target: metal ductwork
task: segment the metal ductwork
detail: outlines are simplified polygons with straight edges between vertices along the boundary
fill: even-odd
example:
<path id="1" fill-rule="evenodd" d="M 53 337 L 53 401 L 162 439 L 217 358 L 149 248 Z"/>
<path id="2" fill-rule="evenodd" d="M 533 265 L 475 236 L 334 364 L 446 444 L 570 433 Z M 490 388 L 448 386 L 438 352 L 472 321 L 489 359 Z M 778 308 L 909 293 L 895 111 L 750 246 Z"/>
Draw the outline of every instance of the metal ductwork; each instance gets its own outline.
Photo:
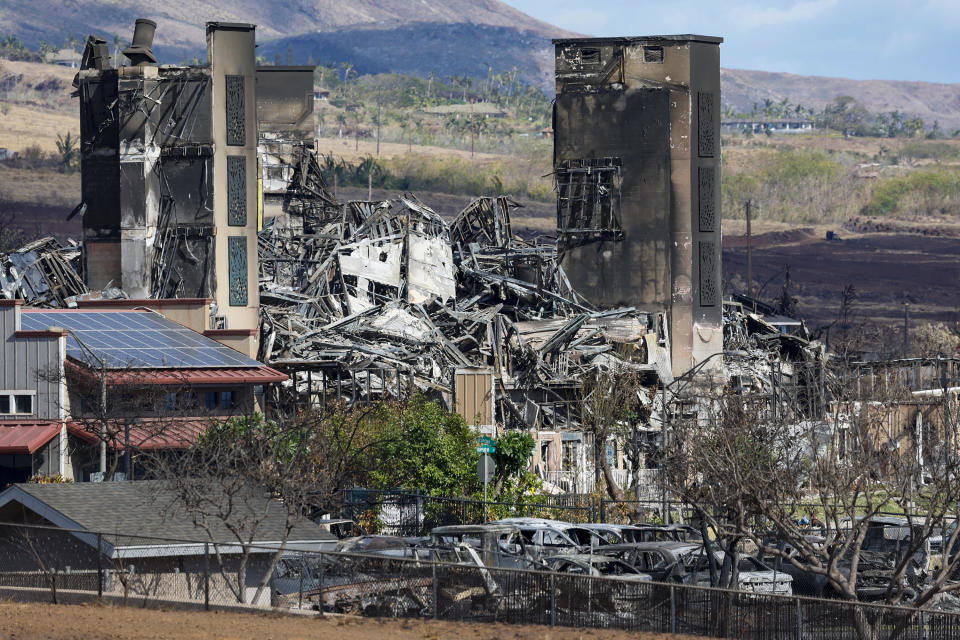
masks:
<path id="1" fill-rule="evenodd" d="M 135 30 L 131 46 L 123 50 L 123 54 L 130 60 L 132 66 L 139 66 L 151 63 L 157 63 L 157 59 L 152 50 L 152 45 L 157 24 L 150 19 L 136 19 L 135 26 Z"/>

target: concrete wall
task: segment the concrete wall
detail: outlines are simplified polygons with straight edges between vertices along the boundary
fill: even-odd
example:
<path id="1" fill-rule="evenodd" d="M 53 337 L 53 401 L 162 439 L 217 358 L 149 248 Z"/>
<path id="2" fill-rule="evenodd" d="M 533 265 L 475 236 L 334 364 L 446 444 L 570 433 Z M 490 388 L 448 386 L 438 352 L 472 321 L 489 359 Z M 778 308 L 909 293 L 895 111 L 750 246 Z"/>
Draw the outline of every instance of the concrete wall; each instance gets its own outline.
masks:
<path id="1" fill-rule="evenodd" d="M 227 329 L 251 329 L 259 326 L 257 227 L 258 194 L 257 189 L 257 144 L 255 50 L 255 26 L 246 24 L 207 23 L 207 43 L 213 83 L 212 126 L 214 145 L 214 172 L 215 224 L 218 230 L 215 239 L 216 270 L 218 281 L 214 296 L 219 314 L 227 316 Z M 243 224 L 231 221 L 228 212 L 228 157 L 243 158 L 246 200 L 246 218 Z M 246 273 L 238 268 L 239 258 L 245 251 Z"/>

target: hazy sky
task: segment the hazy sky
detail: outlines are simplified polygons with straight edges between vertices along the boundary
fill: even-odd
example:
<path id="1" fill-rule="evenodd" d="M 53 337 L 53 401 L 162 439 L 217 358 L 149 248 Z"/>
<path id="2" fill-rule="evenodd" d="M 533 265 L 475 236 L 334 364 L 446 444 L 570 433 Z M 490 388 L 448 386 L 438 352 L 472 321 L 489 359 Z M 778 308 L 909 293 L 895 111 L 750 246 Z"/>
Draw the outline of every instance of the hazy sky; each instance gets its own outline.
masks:
<path id="1" fill-rule="evenodd" d="M 722 36 L 721 63 L 724 67 L 867 79 L 919 80 L 948 83 L 960 83 L 960 0 L 726 0 L 504 0 L 538 19 L 572 31 L 597 36 L 620 36 L 691 33 Z"/>

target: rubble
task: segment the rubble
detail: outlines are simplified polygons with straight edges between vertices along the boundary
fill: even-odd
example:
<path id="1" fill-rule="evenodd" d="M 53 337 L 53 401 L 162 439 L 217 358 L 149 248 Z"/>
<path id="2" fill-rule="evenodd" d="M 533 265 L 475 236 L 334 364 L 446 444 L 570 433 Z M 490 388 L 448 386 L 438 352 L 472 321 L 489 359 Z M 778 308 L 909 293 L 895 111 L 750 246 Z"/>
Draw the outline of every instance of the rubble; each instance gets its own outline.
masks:
<path id="1" fill-rule="evenodd" d="M 441 396 L 450 407 L 454 373 L 466 369 L 493 375 L 497 422 L 507 427 L 539 428 L 564 426 L 576 413 L 543 406 L 576 403 L 580 379 L 589 370 L 628 367 L 649 371 L 651 383 L 670 378 L 668 339 L 662 315 L 643 313 L 632 307 L 599 311 L 573 289 L 558 260 L 555 245 L 523 240 L 511 234 L 511 211 L 519 205 L 506 196 L 478 198 L 449 223 L 413 196 L 377 202 L 349 201 L 333 216 L 324 196 L 323 207 L 303 207 L 303 234 L 292 233 L 297 224 L 269 224 L 259 235 L 261 274 L 261 360 L 292 374 L 296 392 L 327 400 L 336 395 L 349 402 L 401 397 L 414 390 Z"/>
<path id="2" fill-rule="evenodd" d="M 79 274 L 82 246 L 72 243 L 65 247 L 52 237 L 44 237 L 0 257 L 0 292 L 5 299 L 21 299 L 32 306 L 67 307 L 71 297 L 85 293 L 87 288 Z"/>

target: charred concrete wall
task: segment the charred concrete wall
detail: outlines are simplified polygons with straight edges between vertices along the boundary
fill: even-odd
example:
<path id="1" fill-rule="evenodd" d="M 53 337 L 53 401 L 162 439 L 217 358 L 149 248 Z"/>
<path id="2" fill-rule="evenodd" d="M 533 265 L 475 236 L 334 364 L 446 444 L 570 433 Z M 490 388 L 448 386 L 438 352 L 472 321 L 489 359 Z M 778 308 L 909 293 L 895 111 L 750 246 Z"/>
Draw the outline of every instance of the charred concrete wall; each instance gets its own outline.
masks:
<path id="1" fill-rule="evenodd" d="M 276 219 L 274 223 L 302 231 L 302 220 L 285 215 L 284 203 L 288 188 L 303 157 L 303 150 L 314 150 L 314 121 L 313 66 L 268 66 L 257 68 L 257 116 L 259 128 L 258 153 L 260 160 L 261 198 L 261 213 L 263 220 Z"/>
<path id="2" fill-rule="evenodd" d="M 645 37 L 555 40 L 557 93 L 554 116 L 555 140 L 554 166 L 558 185 L 558 239 L 564 265 L 574 287 L 604 306 L 633 305 L 648 311 L 663 311 L 669 315 L 673 370 L 677 375 L 722 350 L 722 303 L 720 293 L 720 225 L 719 38 L 686 35 Z"/>

